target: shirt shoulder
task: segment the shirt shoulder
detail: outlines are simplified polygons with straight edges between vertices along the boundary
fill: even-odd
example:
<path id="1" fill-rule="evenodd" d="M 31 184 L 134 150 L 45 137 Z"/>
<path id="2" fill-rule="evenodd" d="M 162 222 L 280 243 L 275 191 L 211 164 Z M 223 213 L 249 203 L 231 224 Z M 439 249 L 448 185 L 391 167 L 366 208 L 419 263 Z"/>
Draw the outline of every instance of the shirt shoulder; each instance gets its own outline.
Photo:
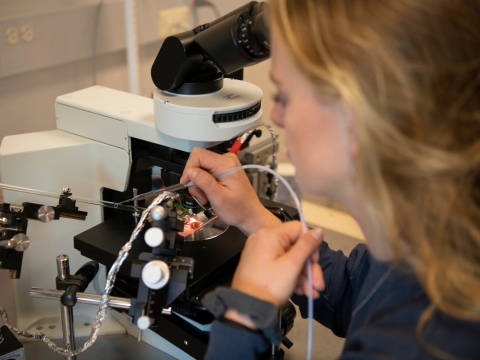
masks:
<path id="1" fill-rule="evenodd" d="M 476 359 L 480 358 L 480 323 L 453 318 L 439 311 L 435 312 L 430 320 L 422 330 L 418 328 L 420 318 L 430 304 L 429 300 L 420 284 L 413 273 L 407 269 L 397 269 L 392 264 L 382 263 L 370 259 L 370 268 L 354 307 L 352 318 L 347 336 L 342 359 L 384 359 L 388 358 L 403 359 L 437 359 L 442 354 L 455 358 Z"/>

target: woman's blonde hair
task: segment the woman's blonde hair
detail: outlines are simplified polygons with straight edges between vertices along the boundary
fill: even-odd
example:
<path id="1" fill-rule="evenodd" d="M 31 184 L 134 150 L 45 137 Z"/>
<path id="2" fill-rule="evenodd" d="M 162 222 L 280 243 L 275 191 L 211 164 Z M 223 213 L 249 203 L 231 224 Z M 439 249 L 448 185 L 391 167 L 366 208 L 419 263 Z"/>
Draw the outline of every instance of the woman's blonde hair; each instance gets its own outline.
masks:
<path id="1" fill-rule="evenodd" d="M 358 129 L 360 148 L 358 159 L 359 180 L 376 215 L 387 229 L 397 259 L 410 262 L 434 308 L 461 319 L 480 320 L 480 47 L 480 0 L 271 0 L 270 14 L 272 30 L 281 45 L 297 66 L 316 87 L 323 98 L 342 98 L 353 108 L 359 123 Z"/>

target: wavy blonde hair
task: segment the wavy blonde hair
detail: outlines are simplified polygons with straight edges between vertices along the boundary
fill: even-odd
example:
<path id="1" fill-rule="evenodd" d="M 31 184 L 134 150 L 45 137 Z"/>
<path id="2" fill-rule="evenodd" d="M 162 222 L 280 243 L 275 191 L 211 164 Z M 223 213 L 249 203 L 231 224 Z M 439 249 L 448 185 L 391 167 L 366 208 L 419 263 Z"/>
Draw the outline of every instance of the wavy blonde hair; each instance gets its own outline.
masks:
<path id="1" fill-rule="evenodd" d="M 387 229 L 396 257 L 412 265 L 432 304 L 432 309 L 438 309 L 457 318 L 480 321 L 480 209 L 479 205 L 480 165 L 480 0 L 271 0 L 270 18 L 273 32 L 296 65 L 316 87 L 322 96 L 335 99 L 343 98 L 353 107 L 359 122 L 360 153 L 358 157 L 359 179 L 372 207 Z"/>

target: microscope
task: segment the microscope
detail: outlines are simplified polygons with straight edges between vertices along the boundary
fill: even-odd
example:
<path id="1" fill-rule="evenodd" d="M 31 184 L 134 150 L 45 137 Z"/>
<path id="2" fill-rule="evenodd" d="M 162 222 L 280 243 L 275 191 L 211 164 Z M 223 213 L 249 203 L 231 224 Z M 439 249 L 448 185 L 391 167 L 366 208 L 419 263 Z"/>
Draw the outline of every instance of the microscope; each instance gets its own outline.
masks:
<path id="1" fill-rule="evenodd" d="M 75 197 L 97 199 L 109 204 L 120 204 L 136 195 L 178 184 L 190 152 L 195 147 L 207 148 L 220 154 L 229 151 L 236 138 L 261 126 L 263 92 L 259 87 L 241 80 L 244 68 L 269 58 L 268 28 L 266 23 L 266 3 L 251 2 L 209 24 L 166 38 L 150 71 L 156 88 L 152 99 L 98 86 L 60 96 L 55 100 L 56 130 L 4 137 L 0 149 L 1 182 L 41 190 L 34 195 L 4 190 L 4 200 L 10 204 L 27 203 L 47 204 L 49 200 L 42 192 L 57 193 L 67 185 Z M 201 298 L 216 286 L 229 284 L 247 237 L 239 229 L 227 226 L 189 195 L 187 189 L 153 207 L 116 278 L 111 294 L 113 299 L 125 299 L 124 305 L 112 310 L 100 329 L 100 335 L 127 332 L 179 359 L 201 359 L 206 351 L 211 316 L 202 306 Z M 97 206 L 96 202 L 76 204 L 89 215 L 83 221 L 65 220 L 47 223 L 32 222 L 28 225 L 31 239 L 28 251 L 24 251 L 21 278 L 14 281 L 17 327 L 30 332 L 42 330 L 49 338 L 62 338 L 62 324 L 58 315 L 58 303 L 29 297 L 32 288 L 51 289 L 57 279 L 57 290 L 70 294 L 68 299 L 63 295 L 62 305 L 73 308 L 75 323 L 69 325 L 77 337 L 88 337 L 95 309 L 88 305 L 88 293 L 102 293 L 105 274 L 111 268 L 121 248 L 129 239 L 144 209 L 153 198 L 146 198 L 131 204 L 136 211 L 127 211 L 118 206 Z M 255 146 L 248 146 L 253 132 L 244 142 L 238 157 L 243 161 L 266 162 L 272 151 L 270 140 Z M 251 175 L 254 187 L 266 206 L 270 206 L 276 214 L 284 210 L 268 199 L 274 191 L 271 177 Z M 280 323 L 285 336 L 293 325 L 294 306 L 286 306 Z M 68 267 L 79 269 L 80 274 L 71 276 L 65 269 L 66 259 L 57 257 L 60 254 L 68 255 Z M 93 260 L 102 265 L 94 281 L 89 264 Z M 75 288 L 75 276 L 83 275 L 82 268 L 90 280 Z"/>

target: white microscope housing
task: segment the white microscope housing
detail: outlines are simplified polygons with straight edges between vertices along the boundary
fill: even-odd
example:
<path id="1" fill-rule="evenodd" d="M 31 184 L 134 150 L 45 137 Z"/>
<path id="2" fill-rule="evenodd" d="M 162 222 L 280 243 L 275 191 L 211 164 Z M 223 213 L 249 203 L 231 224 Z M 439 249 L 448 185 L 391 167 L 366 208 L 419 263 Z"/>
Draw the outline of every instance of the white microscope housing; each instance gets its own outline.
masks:
<path id="1" fill-rule="evenodd" d="M 121 192 L 126 191 L 132 165 L 132 139 L 137 139 L 187 152 L 198 146 L 206 148 L 231 139 L 251 129 L 261 125 L 262 112 L 260 108 L 250 116 L 238 121 L 214 123 L 213 116 L 248 111 L 262 100 L 262 91 L 254 85 L 242 81 L 225 79 L 223 89 L 215 93 L 197 96 L 179 96 L 157 90 L 153 99 L 135 95 L 99 86 L 95 86 L 57 97 L 55 104 L 57 130 L 8 136 L 3 139 L 0 149 L 0 175 L 3 183 L 40 190 L 60 193 L 65 186 L 71 188 L 74 196 L 102 200 L 102 190 L 106 188 Z M 103 210 L 96 205 L 77 204 L 82 211 L 88 211 L 86 221 L 64 219 L 46 224 L 30 220 L 28 231 L 31 241 L 30 248 L 24 252 L 21 278 L 13 281 L 17 319 L 16 326 L 30 332 L 42 331 L 50 338 L 59 339 L 63 336 L 58 304 L 53 301 L 43 301 L 29 297 L 30 287 L 52 288 L 56 274 L 55 261 L 57 254 L 67 254 L 70 258 L 70 268 L 76 269 L 89 260 L 72 247 L 74 236 L 101 223 L 103 219 Z M 75 336 L 86 337 L 90 334 L 90 326 L 83 325 L 93 323 L 96 311 L 95 307 L 77 303 L 74 309 L 75 315 Z M 115 313 L 118 322 L 108 316 L 99 334 L 112 334 L 128 332 L 136 337 L 139 328 L 130 324 L 124 313 Z M 55 199 L 9 191 L 3 191 L 4 201 L 13 204 L 28 202 L 55 205 Z M 173 356 L 188 359 L 188 355 L 155 335 L 144 334 L 143 340 Z M 101 270 L 86 292 L 100 293 L 104 288 Z"/>
<path id="2" fill-rule="evenodd" d="M 103 194 L 111 191 L 126 192 L 135 165 L 133 157 L 135 144 L 152 144 L 157 148 L 174 149 L 189 153 L 195 147 L 208 148 L 231 139 L 261 125 L 262 111 L 260 104 L 263 93 L 257 86 L 238 80 L 224 79 L 225 76 L 237 73 L 245 67 L 254 65 L 268 58 L 270 51 L 266 4 L 252 1 L 213 22 L 165 39 L 151 70 L 152 79 L 157 88 L 152 99 L 99 86 L 95 86 L 58 97 L 55 102 L 56 130 L 4 137 L 0 149 L 0 172 L 1 182 L 22 187 L 60 193 L 66 186 L 72 190 L 73 196 L 103 200 Z M 65 254 L 70 257 L 70 268 L 77 269 L 89 259 L 79 254 L 89 252 L 84 249 L 73 249 L 73 237 L 102 223 L 104 214 L 100 207 L 87 204 L 77 204 L 82 211 L 88 211 L 86 221 L 64 219 L 46 224 L 30 221 L 28 229 L 31 240 L 29 249 L 24 253 L 21 278 L 14 281 L 17 327 L 30 332 L 42 331 L 50 338 L 62 338 L 62 329 L 57 302 L 32 299 L 29 295 L 31 287 L 52 288 L 56 274 L 56 255 Z M 76 337 L 87 337 L 97 309 L 85 304 L 77 304 L 74 309 Z M 116 314 L 117 323 L 108 316 L 100 331 L 104 334 L 125 333 L 138 334 L 138 328 L 121 313 Z M 143 340 L 177 358 L 194 359 L 148 329 L 143 336 Z M 4 201 L 13 205 L 25 202 L 53 205 L 54 199 L 43 196 L 4 191 Z M 101 271 L 86 292 L 101 292 L 104 286 Z M 183 167 L 178 167 L 175 176 L 182 171 Z"/>

